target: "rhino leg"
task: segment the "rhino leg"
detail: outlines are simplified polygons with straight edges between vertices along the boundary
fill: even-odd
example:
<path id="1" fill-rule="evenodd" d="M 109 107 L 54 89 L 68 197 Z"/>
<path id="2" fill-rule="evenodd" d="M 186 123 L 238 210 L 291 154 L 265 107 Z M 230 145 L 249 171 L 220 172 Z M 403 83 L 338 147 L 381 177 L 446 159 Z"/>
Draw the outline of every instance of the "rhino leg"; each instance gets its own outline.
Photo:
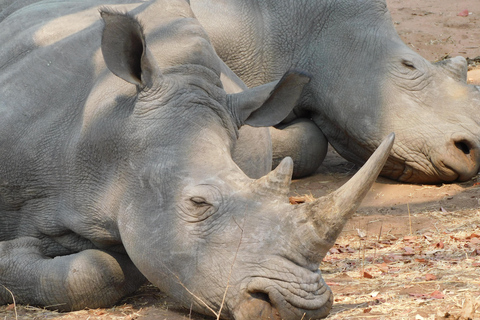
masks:
<path id="1" fill-rule="evenodd" d="M 323 161 L 326 155 L 328 146 L 328 141 L 316 124 L 312 120 L 305 118 L 298 118 L 293 121 L 279 126 L 270 128 L 270 133 L 272 137 L 273 153 L 273 169 L 288 155 L 293 159 L 294 165 L 293 178 L 301 178 L 312 174 L 316 171 Z"/>
<path id="2" fill-rule="evenodd" d="M 116 302 L 124 296 L 134 291 L 145 282 L 145 279 L 126 255 L 93 249 L 83 251 L 74 254 L 52 258 L 44 256 L 41 251 L 41 242 L 37 238 L 25 237 L 13 240 L 0 242 L 0 304 L 13 302 L 12 293 L 17 303 L 38 305 L 61 311 L 69 311 L 88 307 L 93 308 L 109 306 Z"/>

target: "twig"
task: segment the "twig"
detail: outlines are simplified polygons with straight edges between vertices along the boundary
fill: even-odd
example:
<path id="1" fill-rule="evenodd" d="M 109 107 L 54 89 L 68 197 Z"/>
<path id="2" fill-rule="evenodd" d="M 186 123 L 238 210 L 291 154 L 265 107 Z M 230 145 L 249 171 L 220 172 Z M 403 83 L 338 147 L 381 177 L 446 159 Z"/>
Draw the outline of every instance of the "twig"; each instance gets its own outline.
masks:
<path id="1" fill-rule="evenodd" d="M 6 286 L 2 285 L 10 294 L 12 296 L 13 302 L 14 307 L 15 319 L 18 320 L 18 317 L 16 305 L 16 301 L 12 291 L 7 288 Z"/>
<path id="2" fill-rule="evenodd" d="M 409 221 L 410 231 L 410 235 L 413 235 L 412 230 L 412 224 L 411 215 L 409 207 L 409 203 L 407 201 L 407 208 L 409 216 Z"/>
<path id="3" fill-rule="evenodd" d="M 378 243 L 380 241 L 383 228 L 383 221 L 382 219 L 381 224 L 378 237 L 377 239 Z"/>
<path id="4" fill-rule="evenodd" d="M 377 244 L 380 243 L 381 234 L 382 234 L 383 225 L 383 221 L 382 219 L 381 224 L 378 236 L 377 238 L 377 242 L 374 247 L 374 254 L 372 262 L 372 264 L 375 264 L 377 249 Z"/>
<path id="5" fill-rule="evenodd" d="M 212 308 L 208 306 L 209 305 L 202 300 L 202 299 L 197 296 L 186 287 L 181 281 L 178 275 L 177 275 L 167 268 L 177 279 L 179 284 L 190 294 L 196 299 L 200 302 L 210 311 L 218 318 L 219 314 L 212 309 Z"/>

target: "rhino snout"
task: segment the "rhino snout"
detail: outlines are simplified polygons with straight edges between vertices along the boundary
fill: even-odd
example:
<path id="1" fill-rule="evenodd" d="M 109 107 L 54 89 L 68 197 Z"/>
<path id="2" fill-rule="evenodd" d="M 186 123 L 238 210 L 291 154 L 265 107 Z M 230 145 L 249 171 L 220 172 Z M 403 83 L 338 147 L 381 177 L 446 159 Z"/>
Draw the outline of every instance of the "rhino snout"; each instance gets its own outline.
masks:
<path id="1" fill-rule="evenodd" d="M 476 141 L 473 139 L 460 136 L 454 136 L 448 143 L 446 152 L 443 156 L 444 159 L 442 161 L 446 168 L 454 172 L 454 175 L 458 181 L 466 181 L 470 179 L 478 173 L 480 165 L 480 158 L 479 154 L 480 150 L 480 141 Z"/>
<path id="2" fill-rule="evenodd" d="M 311 272 L 301 268 L 303 272 L 309 272 L 309 275 L 301 277 L 306 282 L 286 281 L 281 279 L 281 276 L 273 278 L 263 277 L 254 277 L 247 287 L 247 291 L 243 294 L 244 298 L 238 307 L 234 310 L 233 314 L 236 320 L 257 319 L 283 319 L 287 320 L 292 319 L 316 319 L 323 318 L 327 316 L 333 304 L 333 294 L 330 288 L 326 284 L 321 276 L 320 271 Z"/>

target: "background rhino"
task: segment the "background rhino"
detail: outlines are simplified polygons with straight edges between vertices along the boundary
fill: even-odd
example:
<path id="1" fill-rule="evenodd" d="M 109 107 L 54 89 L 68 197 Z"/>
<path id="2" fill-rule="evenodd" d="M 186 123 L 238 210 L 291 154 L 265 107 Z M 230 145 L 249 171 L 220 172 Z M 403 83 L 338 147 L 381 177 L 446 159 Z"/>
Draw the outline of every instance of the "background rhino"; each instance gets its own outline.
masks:
<path id="1" fill-rule="evenodd" d="M 293 72 L 286 74 L 282 80 L 228 96 L 219 81 L 227 73 L 185 1 L 181 0 L 152 1 L 39 1 L 15 1 L 2 7 L 0 67 L 0 303 L 18 302 L 65 310 L 108 306 L 140 286 L 147 279 L 188 307 L 203 313 L 216 312 L 229 319 L 316 318 L 328 315 L 333 298 L 318 269 L 320 262 L 382 168 L 393 142 L 392 134 L 350 183 L 328 196 L 309 204 L 290 206 L 286 197 L 293 169 L 292 159 L 287 158 L 272 172 L 258 180 L 249 179 L 232 160 L 231 154 L 239 127 L 245 123 L 255 125 L 273 125 L 289 113 L 308 79 L 305 75 Z"/>
<path id="2" fill-rule="evenodd" d="M 395 30 L 385 0 L 358 1 L 354 0 L 327 1 L 321 0 L 289 1 L 225 0 L 221 5 L 211 0 L 191 0 L 192 8 L 207 31 L 220 57 L 251 87 L 279 78 L 286 69 L 295 66 L 312 74 L 312 81 L 308 84 L 298 105 L 280 127 L 284 132 L 273 129 L 274 153 L 277 159 L 290 154 L 294 159 L 297 176 L 307 175 L 315 171 L 325 155 L 327 144 L 322 132 L 327 138 L 329 143 L 345 158 L 358 164 L 364 162 L 386 134 L 391 131 L 396 132 L 396 143 L 381 175 L 400 181 L 422 183 L 434 183 L 443 181 L 468 180 L 478 172 L 480 165 L 480 129 L 479 122 L 480 93 L 477 87 L 466 84 L 467 65 L 464 58 L 459 57 L 432 64 L 421 57 L 402 42 Z M 317 127 L 308 123 L 311 118 Z"/>

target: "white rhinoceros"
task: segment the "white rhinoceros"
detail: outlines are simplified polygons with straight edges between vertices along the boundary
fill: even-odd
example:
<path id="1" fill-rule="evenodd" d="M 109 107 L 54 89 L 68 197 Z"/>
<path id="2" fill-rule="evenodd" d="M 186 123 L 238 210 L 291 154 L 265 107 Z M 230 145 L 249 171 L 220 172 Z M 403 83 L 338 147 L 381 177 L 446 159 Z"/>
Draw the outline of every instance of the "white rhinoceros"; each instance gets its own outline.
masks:
<path id="1" fill-rule="evenodd" d="M 308 78 L 300 73 L 290 72 L 279 81 L 234 94 L 226 94 L 220 79 L 230 85 L 228 73 L 184 0 L 137 1 L 133 0 L 35 1 L 2 1 L 0 21 L 0 304 L 15 302 L 65 310 L 109 306 L 148 280 L 189 308 L 207 314 L 220 313 L 223 318 L 248 319 L 308 319 L 326 316 L 332 304 L 332 293 L 321 277 L 318 265 L 380 171 L 393 143 L 393 134 L 351 182 L 335 192 L 310 204 L 290 206 L 286 197 L 292 173 L 292 161 L 288 157 L 272 172 L 257 180 L 248 178 L 233 161 L 231 154 L 237 139 L 238 128 L 244 124 L 273 126 L 290 112 Z"/>
<path id="2" fill-rule="evenodd" d="M 345 158 L 358 164 L 363 163 L 381 142 L 386 133 L 395 131 L 396 141 L 382 175 L 399 181 L 421 183 L 433 183 L 449 181 L 465 181 L 477 174 L 480 166 L 480 93 L 478 87 L 466 84 L 467 65 L 465 58 L 459 57 L 431 64 L 402 42 L 394 28 L 385 0 L 191 0 L 192 9 L 207 31 L 218 54 L 235 73 L 249 86 L 254 86 L 280 78 L 285 71 L 293 66 L 310 73 L 312 78 L 292 114 L 279 126 L 284 132 L 272 128 L 275 162 L 289 154 L 295 161 L 295 176 L 311 175 L 323 160 L 327 144 L 322 132 L 334 148 Z"/>

